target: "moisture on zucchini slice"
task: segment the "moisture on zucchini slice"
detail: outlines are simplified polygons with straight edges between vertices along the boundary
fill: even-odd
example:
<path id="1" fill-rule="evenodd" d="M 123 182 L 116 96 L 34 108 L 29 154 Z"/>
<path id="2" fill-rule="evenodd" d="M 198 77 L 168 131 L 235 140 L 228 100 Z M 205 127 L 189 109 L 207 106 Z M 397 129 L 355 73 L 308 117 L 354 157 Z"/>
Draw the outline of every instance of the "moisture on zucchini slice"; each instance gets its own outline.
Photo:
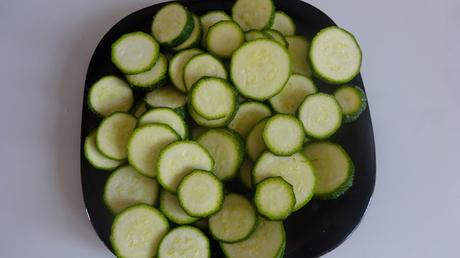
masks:
<path id="1" fill-rule="evenodd" d="M 186 103 L 186 96 L 179 91 L 174 88 L 170 86 L 166 86 L 155 90 L 150 92 L 146 94 L 145 99 L 146 103 L 152 108 L 165 107 L 176 109 L 184 107 Z"/>
<path id="2" fill-rule="evenodd" d="M 339 145 L 329 142 L 316 142 L 305 145 L 303 152 L 309 160 L 310 159 L 315 170 L 315 174 L 317 181 L 315 189 L 315 198 L 324 199 L 335 199 L 339 197 L 349 189 L 353 185 L 354 169 L 354 165 L 346 151 Z"/>
<path id="3" fill-rule="evenodd" d="M 195 56 L 190 59 L 185 66 L 183 72 L 185 88 L 189 91 L 195 83 L 200 79 L 207 76 L 220 78 L 227 79 L 227 72 L 224 65 L 218 59 L 211 55 L 207 53 L 203 53 Z"/>
<path id="4" fill-rule="evenodd" d="M 244 157 L 244 148 L 242 140 L 237 134 L 225 129 L 211 129 L 206 132 L 197 139 L 197 142 L 208 150 L 215 162 L 215 175 L 221 180 L 228 180 L 235 177 L 240 167 Z"/>
<path id="5" fill-rule="evenodd" d="M 140 204 L 124 210 L 116 216 L 112 225 L 110 239 L 112 246 L 117 257 L 151 258 L 156 256 L 160 240 L 165 236 L 169 229 L 169 225 L 167 219 L 156 209 L 150 206 L 144 204 Z"/>
<path id="6" fill-rule="evenodd" d="M 239 91 L 245 97 L 257 100 L 265 100 L 279 93 L 287 81 L 291 72 L 291 63 L 289 55 L 286 49 L 279 44 L 269 39 L 257 39 L 246 43 L 234 53 L 231 60 L 230 71 L 232 80 Z"/>
<path id="7" fill-rule="evenodd" d="M 231 258 L 275 258 L 282 257 L 285 246 L 285 230 L 282 222 L 278 221 L 269 221 L 261 218 L 255 230 L 248 239 L 237 243 L 227 244 L 229 243 L 221 243 L 221 247 L 226 257 Z"/>
<path id="8" fill-rule="evenodd" d="M 157 165 L 157 169 L 158 173 L 157 177 L 159 182 L 163 188 L 171 192 L 176 192 L 177 188 L 183 177 L 196 169 L 208 171 L 214 171 L 214 161 L 208 151 L 198 143 L 193 141 L 180 141 L 171 144 L 164 148 L 160 153 Z"/>
<path id="9" fill-rule="evenodd" d="M 160 196 L 160 209 L 163 214 L 171 221 L 175 223 L 180 225 L 193 223 L 199 220 L 199 218 L 189 216 L 183 209 L 180 205 L 179 201 L 175 195 L 164 190 L 162 190 Z"/>
<path id="10" fill-rule="evenodd" d="M 275 96 L 270 99 L 270 103 L 272 107 L 276 112 L 288 114 L 294 114 L 297 112 L 298 108 L 305 98 L 307 96 L 313 94 L 317 92 L 317 88 L 312 79 L 302 75 L 298 74 L 292 74 L 281 92 Z"/>
<path id="11" fill-rule="evenodd" d="M 295 205 L 296 201 L 292 185 L 290 184 L 280 177 L 272 177 L 270 178 L 266 178 L 256 185 L 256 188 L 254 196 L 254 202 L 257 209 L 260 214 L 270 220 L 283 220 L 287 218 L 291 213 Z"/>
<path id="12" fill-rule="evenodd" d="M 223 184 L 221 182 L 212 172 L 200 170 L 195 170 L 184 177 L 181 181 L 177 189 L 177 194 L 180 205 L 188 215 L 196 217 L 207 217 L 217 212 L 221 208 L 223 200 L 224 194 Z"/>
<path id="13" fill-rule="evenodd" d="M 283 47 L 287 48 L 288 47 L 288 43 L 284 36 L 279 31 L 271 29 L 266 29 L 268 30 L 264 30 L 264 33 L 268 34 L 270 37 L 271 38 L 283 46 Z"/>
<path id="14" fill-rule="evenodd" d="M 238 24 L 233 21 L 220 21 L 209 28 L 206 38 L 206 44 L 208 51 L 217 56 L 223 58 L 229 58 L 237 48 L 238 49 L 245 41 L 245 36 L 243 31 Z"/>
<path id="15" fill-rule="evenodd" d="M 210 251 L 210 246 L 208 238 L 198 229 L 194 227 L 190 226 L 180 226 L 170 231 L 161 241 L 158 252 L 158 258 L 208 258 L 211 256 Z"/>
<path id="16" fill-rule="evenodd" d="M 195 23 L 192 15 L 185 7 L 178 3 L 171 3 L 166 5 L 159 10 L 154 17 L 151 28 L 153 36 L 162 44 L 166 45 L 170 47 L 175 47 L 181 44 L 188 39 L 192 32 L 195 26 Z"/>
<path id="17" fill-rule="evenodd" d="M 261 31 L 257 30 L 250 30 L 246 32 L 245 33 L 245 39 L 246 41 L 250 41 L 258 39 L 264 39 L 269 38 L 268 34 L 265 33 Z"/>
<path id="18" fill-rule="evenodd" d="M 112 170 L 120 166 L 120 165 L 124 162 L 111 159 L 102 154 L 97 148 L 96 143 L 96 130 L 95 130 L 88 135 L 85 140 L 84 147 L 84 154 L 86 158 L 92 166 L 98 169 L 103 170 Z"/>
<path id="19" fill-rule="evenodd" d="M 211 128 L 215 128 L 222 127 L 226 126 L 231 122 L 235 115 L 237 110 L 236 107 L 233 112 L 222 118 L 213 120 L 208 120 L 202 117 L 192 109 L 194 108 L 189 105 L 189 106 L 188 110 L 190 115 L 197 124 L 204 127 Z"/>
<path id="20" fill-rule="evenodd" d="M 285 36 L 291 36 L 295 34 L 296 32 L 296 27 L 291 17 L 290 17 L 285 13 L 281 11 L 276 11 L 273 24 L 270 28 L 280 32 Z"/>
<path id="21" fill-rule="evenodd" d="M 119 168 L 110 175 L 105 184 L 104 189 L 103 198 L 106 205 L 113 213 L 117 213 L 131 206 L 142 203 L 153 206 L 157 199 L 159 188 L 158 184 L 155 179 L 146 177 L 138 173 L 133 167 L 127 165 Z"/>
<path id="22" fill-rule="evenodd" d="M 100 79 L 90 87 L 88 95 L 88 105 L 91 110 L 98 115 L 105 117 L 110 115 L 116 112 L 126 112 L 130 109 L 134 102 L 134 98 L 132 90 L 127 83 L 115 76 L 105 76 Z"/>
<path id="23" fill-rule="evenodd" d="M 286 39 L 288 43 L 288 50 L 291 60 L 291 64 L 292 72 L 300 74 L 307 76 L 311 76 L 311 70 L 309 65 L 307 61 L 308 55 L 309 43 L 304 37 L 300 36 L 287 36 Z"/>
<path id="24" fill-rule="evenodd" d="M 247 135 L 253 127 L 256 124 L 263 119 L 272 115 L 270 108 L 264 104 L 259 102 L 244 102 L 239 108 L 235 116 L 229 125 L 229 128 L 237 132 L 245 139 Z"/>
<path id="25" fill-rule="evenodd" d="M 271 117 L 267 122 L 265 126 L 262 134 L 264 142 L 268 149 L 273 153 L 277 155 L 284 156 L 289 156 L 301 150 L 302 146 L 304 142 L 305 135 L 302 124 L 297 118 L 291 115 L 282 114 L 278 114 Z"/>
<path id="26" fill-rule="evenodd" d="M 163 85 L 166 81 L 167 74 L 168 62 L 166 58 L 163 54 L 160 54 L 156 62 L 152 67 L 152 68 L 142 73 L 137 74 L 127 75 L 126 78 L 130 84 L 134 87 L 138 89 L 145 90 L 151 90 L 155 88 Z"/>
<path id="27" fill-rule="evenodd" d="M 246 151 L 248 155 L 252 161 L 256 161 L 261 154 L 266 150 L 266 146 L 264 141 L 263 138 L 263 132 L 266 124 L 269 118 L 265 118 L 257 123 L 251 130 L 247 137 L 246 138 Z"/>
<path id="28" fill-rule="evenodd" d="M 117 160 L 123 160 L 127 158 L 127 144 L 130 136 L 134 129 L 137 122 L 136 118 L 130 114 L 126 113 L 115 113 L 103 119 L 97 130 L 96 137 L 96 144 L 99 151 L 104 155 L 112 159 Z"/>
<path id="29" fill-rule="evenodd" d="M 112 45 L 111 56 L 112 61 L 119 70 L 126 74 L 138 74 L 146 71 L 152 68 L 152 67 L 156 62 L 160 53 L 160 47 L 153 37 L 143 32 L 132 32 L 122 36 Z"/>
<path id="30" fill-rule="evenodd" d="M 209 218 L 209 226 L 211 234 L 216 240 L 229 243 L 241 241 L 248 237 L 256 227 L 257 221 L 257 216 L 256 211 L 251 202 L 241 195 L 232 193 L 225 197 L 221 210 Z"/>
<path id="31" fill-rule="evenodd" d="M 228 14 L 223 11 L 209 11 L 200 17 L 200 20 L 203 27 L 203 35 L 202 46 L 206 48 L 206 36 L 209 28 L 213 25 L 221 21 L 229 20 L 233 20 L 232 19 Z"/>
<path id="32" fill-rule="evenodd" d="M 299 108 L 298 113 L 298 118 L 302 121 L 306 134 L 314 138 L 321 139 L 327 138 L 334 134 L 340 127 L 342 122 L 342 111 L 336 99 L 330 95 L 322 93 L 318 93 L 307 96 Z"/>
<path id="33" fill-rule="evenodd" d="M 172 129 L 168 126 L 161 124 L 151 124 L 145 125 L 135 130 L 130 138 L 128 145 L 128 159 L 130 164 L 143 175 L 150 177 L 155 177 L 157 173 L 156 163 L 160 152 L 165 146 L 172 142 L 179 140 L 180 136 Z"/>
<path id="34" fill-rule="evenodd" d="M 296 199 L 296 203 L 294 209 L 294 211 L 298 210 L 310 201 L 313 195 L 316 181 L 313 167 L 308 159 L 302 153 L 297 153 L 290 156 L 277 156 L 269 152 L 265 152 L 260 156 L 255 165 L 253 171 L 253 182 L 256 184 L 266 178 L 280 176 L 290 184 L 292 185 Z"/>
<path id="35" fill-rule="evenodd" d="M 183 74 L 184 68 L 188 61 L 193 57 L 199 54 L 203 53 L 203 51 L 199 49 L 195 48 L 191 49 L 184 50 L 176 54 L 171 60 L 169 64 L 169 76 L 171 81 L 176 88 L 183 92 L 186 92 L 187 90 L 184 83 Z"/>
<path id="36" fill-rule="evenodd" d="M 356 86 L 349 85 L 345 85 L 340 87 L 334 92 L 334 96 L 337 100 L 342 110 L 343 114 L 343 120 L 348 123 L 357 120 L 361 113 L 366 109 L 367 105 L 367 101 L 366 96 L 363 90 Z"/>
<path id="37" fill-rule="evenodd" d="M 195 83 L 191 91 L 190 98 L 190 104 L 195 112 L 205 119 L 212 120 L 223 118 L 234 112 L 236 108 L 238 95 L 229 83 L 223 79 L 212 77 L 204 77 Z"/>
<path id="38" fill-rule="evenodd" d="M 150 110 L 140 117 L 138 122 L 137 127 L 140 127 L 147 124 L 157 123 L 166 125 L 170 127 L 183 139 L 186 139 L 188 136 L 188 127 L 184 120 L 182 116 L 181 116 L 171 108 L 157 108 Z"/>
<path id="39" fill-rule="evenodd" d="M 174 51 L 178 51 L 198 46 L 201 39 L 202 32 L 202 28 L 201 23 L 197 15 L 193 14 L 194 23 L 195 25 L 193 30 L 189 37 L 188 37 L 186 41 L 176 47 L 173 48 Z"/>
<path id="40" fill-rule="evenodd" d="M 251 161 L 251 160 L 246 158 L 243 162 L 240 168 L 239 173 L 239 178 L 243 185 L 249 189 L 251 189 L 253 188 L 252 179 L 252 173 L 253 165 Z"/>
<path id="41" fill-rule="evenodd" d="M 354 36 L 346 30 L 333 26 L 322 30 L 313 38 L 309 53 L 309 60 L 311 64 L 314 75 L 327 83 L 336 84 L 342 84 L 351 81 L 360 71 L 362 56 L 361 50 Z"/>
<path id="42" fill-rule="evenodd" d="M 256 29 L 260 30 L 269 28 L 272 26 L 275 14 L 275 8 L 274 4 L 272 0 L 237 0 L 232 8 L 232 18 L 246 31 L 252 29 Z"/>
<path id="43" fill-rule="evenodd" d="M 148 109 L 147 105 L 143 99 L 139 101 L 138 101 L 131 110 L 130 113 L 134 115 L 137 118 L 141 117 Z"/>

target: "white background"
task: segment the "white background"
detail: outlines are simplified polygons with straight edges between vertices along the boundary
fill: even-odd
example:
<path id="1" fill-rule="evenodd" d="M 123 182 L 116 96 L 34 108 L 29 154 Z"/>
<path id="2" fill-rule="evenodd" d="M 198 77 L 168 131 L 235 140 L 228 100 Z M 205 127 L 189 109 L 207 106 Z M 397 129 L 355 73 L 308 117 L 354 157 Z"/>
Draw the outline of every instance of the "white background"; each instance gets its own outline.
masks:
<path id="1" fill-rule="evenodd" d="M 363 75 L 368 95 L 375 132 L 377 152 L 377 183 L 374 196 L 362 224 L 344 244 L 325 257 L 419 258 L 434 257 L 451 258 L 460 257 L 460 111 L 458 103 L 460 95 L 460 85 L 458 77 L 460 73 L 460 0 L 388 0 L 380 1 L 358 0 L 310 0 L 342 26 L 349 29 L 357 36 L 364 53 Z M 0 257 L 67 257 L 112 257 L 99 240 L 86 217 L 80 186 L 79 154 L 82 95 L 86 70 L 95 47 L 106 31 L 119 20 L 132 12 L 159 1 L 137 0 L 82 0 L 76 1 L 44 0 L 40 1 L 0 0 L 0 205 Z"/>

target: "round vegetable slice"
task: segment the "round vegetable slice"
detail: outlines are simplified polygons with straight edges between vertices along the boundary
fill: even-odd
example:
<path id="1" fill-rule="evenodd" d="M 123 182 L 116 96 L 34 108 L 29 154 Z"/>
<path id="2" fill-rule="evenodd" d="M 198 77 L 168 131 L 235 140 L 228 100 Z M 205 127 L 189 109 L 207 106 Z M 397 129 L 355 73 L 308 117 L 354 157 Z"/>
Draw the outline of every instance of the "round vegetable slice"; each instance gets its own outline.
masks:
<path id="1" fill-rule="evenodd" d="M 146 112 L 145 114 L 140 117 L 137 126 L 140 127 L 147 124 L 157 123 L 166 125 L 170 127 L 183 139 L 186 139 L 188 135 L 188 127 L 183 118 L 176 112 L 170 108 L 156 108 Z"/>
<path id="2" fill-rule="evenodd" d="M 168 87 L 163 87 L 150 92 L 146 94 L 145 99 L 146 103 L 151 107 L 155 108 L 160 107 L 168 107 L 173 109 L 177 109 L 183 107 L 186 103 L 186 96 L 171 86 L 166 86 Z"/>
<path id="3" fill-rule="evenodd" d="M 271 28 L 280 32 L 285 36 L 291 36 L 295 34 L 296 30 L 296 26 L 291 17 L 290 17 L 285 13 L 281 11 L 276 11 L 275 14 L 273 25 L 272 24 Z"/>
<path id="4" fill-rule="evenodd" d="M 208 238 L 198 229 L 194 227 L 188 226 L 180 226 L 170 231 L 162 240 L 159 246 L 158 257 L 161 258 L 210 258 L 210 247 Z"/>
<path id="5" fill-rule="evenodd" d="M 237 132 L 244 138 L 245 138 L 250 131 L 258 122 L 267 117 L 271 116 L 271 111 L 269 107 L 262 103 L 258 102 L 244 102 L 239 108 L 235 116 L 229 125 L 229 128 Z"/>
<path id="6" fill-rule="evenodd" d="M 185 87 L 189 91 L 195 83 L 199 80 L 204 77 L 215 77 L 225 79 L 227 78 L 227 72 L 223 64 L 216 58 L 210 54 L 204 53 L 205 54 L 200 54 L 193 57 L 188 61 L 184 68 L 184 72 L 183 72 Z"/>
<path id="7" fill-rule="evenodd" d="M 206 48 L 206 37 L 208 30 L 210 27 L 218 22 L 226 20 L 232 20 L 232 19 L 228 14 L 223 11 L 222 11 L 216 10 L 218 11 L 210 11 L 201 16 L 200 20 L 203 27 L 203 35 L 202 46 Z"/>
<path id="8" fill-rule="evenodd" d="M 127 112 L 131 107 L 133 105 L 134 99 L 133 93 L 128 84 L 122 80 L 117 77 L 113 76 L 105 76 L 92 85 L 89 90 L 88 97 L 88 104 L 91 110 L 100 116 L 105 117 L 110 115 L 116 112 Z"/>
<path id="9" fill-rule="evenodd" d="M 176 47 L 173 48 L 174 51 L 178 51 L 189 48 L 198 46 L 201 39 L 202 32 L 202 28 L 201 23 L 197 15 L 193 14 L 194 24 L 194 28 L 188 39 L 181 44 Z"/>
<path id="10" fill-rule="evenodd" d="M 164 44 L 170 47 L 175 47 L 181 44 L 188 39 L 192 32 L 195 26 L 194 20 L 192 15 L 185 7 L 178 3 L 170 3 L 161 8 L 156 14 L 153 20 L 151 28 L 153 36 L 162 44 Z"/>
<path id="11" fill-rule="evenodd" d="M 307 76 L 311 76 L 311 70 L 309 65 L 307 61 L 308 55 L 309 43 L 304 37 L 300 36 L 287 36 L 286 39 L 288 43 L 288 49 L 289 55 L 291 59 L 291 68 L 293 73 L 301 74 Z"/>
<path id="12" fill-rule="evenodd" d="M 134 87 L 138 89 L 145 90 L 151 90 L 162 85 L 166 82 L 166 76 L 167 72 L 168 62 L 166 58 L 163 54 L 160 54 L 157 60 L 153 66 L 148 70 L 142 73 L 137 74 L 127 75 L 126 78 L 130 84 Z"/>
<path id="13" fill-rule="evenodd" d="M 264 33 L 268 34 L 268 36 L 280 44 L 284 47 L 286 48 L 288 47 L 288 43 L 284 36 L 278 31 L 277 30 L 269 29 L 268 29 L 263 31 Z"/>
<path id="14" fill-rule="evenodd" d="M 269 150 L 273 153 L 277 155 L 284 156 L 288 156 L 293 154 L 301 150 L 304 140 L 305 136 L 302 124 L 297 118 L 291 115 L 281 114 L 277 114 L 269 119 L 265 125 L 262 136 L 265 144 Z"/>
<path id="15" fill-rule="evenodd" d="M 195 48 L 191 49 L 184 50 L 176 54 L 171 60 L 169 64 L 169 76 L 171 81 L 176 88 L 183 92 L 186 92 L 187 90 L 185 87 L 183 76 L 184 67 L 191 58 L 199 54 L 203 53 L 203 51 L 199 49 Z"/>
<path id="16" fill-rule="evenodd" d="M 302 75 L 298 74 L 292 74 L 281 92 L 275 96 L 270 99 L 270 103 L 272 107 L 276 112 L 288 114 L 295 114 L 298 108 L 305 98 L 307 96 L 316 93 L 317 89 L 312 79 Z"/>
<path id="17" fill-rule="evenodd" d="M 97 148 L 96 143 L 96 131 L 93 131 L 86 137 L 84 145 L 84 154 L 86 158 L 91 164 L 94 167 L 101 170 L 112 170 L 120 166 L 120 165 L 124 162 L 111 159 L 102 154 Z"/>
<path id="18" fill-rule="evenodd" d="M 245 36 L 243 31 L 238 24 L 233 21 L 220 21 L 209 28 L 206 38 L 206 45 L 208 50 L 215 55 L 222 58 L 229 58 L 234 52 L 237 49 L 243 44 L 245 40 Z"/>
<path id="19" fill-rule="evenodd" d="M 356 86 L 347 85 L 339 87 L 334 93 L 334 96 L 337 100 L 342 110 L 343 114 L 343 120 L 348 123 L 356 120 L 367 107 L 367 101 L 366 96 L 363 90 Z"/>
<path id="20" fill-rule="evenodd" d="M 162 190 L 160 196 L 160 209 L 163 214 L 171 221 L 175 223 L 180 225 L 194 223 L 200 219 L 196 217 L 192 217 L 185 212 L 180 205 L 179 201 L 175 195 L 164 190 Z"/>
<path id="21" fill-rule="evenodd" d="M 232 18 L 245 30 L 256 29 L 260 30 L 272 27 L 275 13 L 275 8 L 274 4 L 272 0 L 237 0 L 232 8 Z"/>
<path id="22" fill-rule="evenodd" d="M 235 109 L 233 112 L 222 118 L 213 120 L 208 120 L 202 117 L 195 111 L 193 109 L 190 105 L 188 110 L 190 115 L 197 124 L 204 127 L 211 128 L 215 128 L 222 127 L 226 126 L 231 122 L 235 115 L 237 110 L 235 105 Z"/>
<path id="23" fill-rule="evenodd" d="M 290 215 L 294 208 L 296 201 L 292 186 L 290 184 L 280 177 L 273 177 L 269 178 L 266 178 L 256 185 L 256 189 L 254 197 L 254 202 L 259 213 L 263 216 L 271 220 L 284 220 Z"/>
<path id="24" fill-rule="evenodd" d="M 248 155 L 252 161 L 256 161 L 259 156 L 266 150 L 266 146 L 264 141 L 263 138 L 263 132 L 266 124 L 268 120 L 268 118 L 262 120 L 254 126 L 246 138 L 246 150 Z"/>

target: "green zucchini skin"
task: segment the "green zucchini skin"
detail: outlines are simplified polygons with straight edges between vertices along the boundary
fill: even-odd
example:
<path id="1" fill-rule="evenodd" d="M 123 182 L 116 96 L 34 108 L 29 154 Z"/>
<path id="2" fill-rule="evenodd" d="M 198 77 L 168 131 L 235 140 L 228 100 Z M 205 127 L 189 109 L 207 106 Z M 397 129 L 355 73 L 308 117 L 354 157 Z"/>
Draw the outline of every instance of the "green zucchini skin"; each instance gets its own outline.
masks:
<path id="1" fill-rule="evenodd" d="M 367 107 L 367 98 L 365 92 L 360 88 L 356 86 L 350 85 L 344 85 L 335 90 L 334 95 L 342 107 L 343 113 L 343 122 L 348 123 L 355 122 L 366 109 Z M 357 108 L 354 112 L 348 113 L 346 113 L 343 109 L 343 107 L 339 98 L 337 94 L 343 90 L 348 90 L 352 91 L 356 95 L 359 100 L 360 104 L 358 110 Z"/>

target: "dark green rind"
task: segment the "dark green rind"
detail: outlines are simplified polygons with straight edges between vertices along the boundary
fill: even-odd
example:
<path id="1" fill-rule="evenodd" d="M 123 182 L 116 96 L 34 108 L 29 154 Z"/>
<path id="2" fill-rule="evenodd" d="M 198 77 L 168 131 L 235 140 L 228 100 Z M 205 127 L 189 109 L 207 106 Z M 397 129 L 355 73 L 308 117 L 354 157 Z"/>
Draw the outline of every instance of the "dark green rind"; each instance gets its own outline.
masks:
<path id="1" fill-rule="evenodd" d="M 206 35 L 206 42 L 207 50 L 212 54 L 218 57 L 225 59 L 231 58 L 232 55 L 234 51 L 235 51 L 244 44 L 245 40 L 245 34 L 244 32 L 239 25 L 235 21 L 231 20 L 223 20 L 225 21 L 220 21 L 209 27 L 208 31 Z M 227 23 L 231 24 L 239 31 L 240 35 L 240 42 L 239 47 L 234 50 L 231 55 L 222 55 L 213 50 L 208 46 L 210 46 L 209 42 L 211 38 L 215 32 L 213 30 L 217 29 L 220 25 Z"/>
<path id="2" fill-rule="evenodd" d="M 184 93 L 186 93 L 187 92 L 183 90 L 185 89 L 181 89 L 177 86 L 176 85 L 173 78 L 174 78 L 175 74 L 174 76 L 173 71 L 170 66 L 178 56 L 185 52 L 193 50 L 199 51 L 199 52 L 195 54 L 185 63 L 181 69 L 183 70 L 190 59 L 197 55 L 201 54 L 204 52 L 200 49 L 196 48 L 189 48 L 191 49 L 186 49 L 179 52 L 172 57 L 169 63 L 168 70 L 168 75 L 171 82 L 174 86 L 175 88 Z M 182 80 L 184 88 L 186 88 L 185 84 L 183 81 L 183 76 L 178 80 Z"/>
<path id="3" fill-rule="evenodd" d="M 195 227 L 186 225 L 188 226 L 180 226 L 176 228 L 173 229 L 167 233 L 159 243 L 158 248 L 157 255 L 158 253 L 158 258 L 169 258 L 160 256 L 159 251 L 161 245 L 166 236 L 176 230 L 186 228 L 194 231 L 197 232 L 203 237 L 207 240 L 207 244 L 208 254 L 209 254 L 207 258 L 211 258 L 211 252 L 209 240 L 208 238 L 202 231 Z"/>
<path id="4" fill-rule="evenodd" d="M 261 181 L 256 185 L 256 189 L 254 195 L 254 203 L 257 210 L 260 215 L 269 220 L 275 221 L 279 220 L 283 220 L 287 218 L 293 211 L 295 206 L 296 201 L 292 185 L 290 184 L 281 177 L 279 176 L 275 176 L 277 177 L 270 177 L 266 178 Z M 290 200 L 285 200 L 290 202 L 290 208 L 280 214 L 271 214 L 265 211 L 258 206 L 259 200 L 258 196 L 261 194 L 258 192 L 262 190 L 259 190 L 266 184 L 270 183 L 274 183 L 275 181 L 282 187 L 287 187 L 289 190 L 290 196 Z"/>
<path id="5" fill-rule="evenodd" d="M 185 50 L 191 48 L 198 47 L 202 37 L 203 32 L 201 23 L 199 18 L 194 14 L 192 14 L 192 17 L 196 17 L 196 19 L 194 19 L 195 27 L 193 28 L 199 28 L 199 31 L 196 37 L 196 39 L 192 40 L 189 44 L 185 44 L 189 38 L 186 40 L 181 44 L 177 46 L 172 49 L 174 51 L 180 51 Z M 192 32 L 189 37 L 192 37 L 193 35 L 193 29 Z M 198 21 L 198 23 L 195 22 L 196 21 Z"/>
<path id="6" fill-rule="evenodd" d="M 363 90 L 360 88 L 356 86 L 352 85 L 344 85 L 335 90 L 334 95 L 339 91 L 345 88 L 349 88 L 359 96 L 360 102 L 360 107 L 352 113 L 346 114 L 343 111 L 343 122 L 348 123 L 350 123 L 356 121 L 362 113 L 367 107 L 367 99 L 365 94 Z M 340 106 L 340 101 L 339 104 Z"/>
<path id="7" fill-rule="evenodd" d="M 302 133 L 304 133 L 304 130 L 302 122 L 296 117 L 291 115 L 285 114 L 277 114 L 268 119 L 268 120 L 263 131 L 262 136 L 265 144 L 267 148 L 268 149 L 274 154 L 280 156 L 289 156 L 294 154 L 298 152 L 302 149 L 304 141 L 305 134 L 303 134 L 296 146 L 296 147 L 292 149 L 289 151 L 282 151 L 280 150 L 270 142 L 273 136 L 268 135 L 268 134 L 267 130 L 266 130 L 271 122 L 278 117 L 289 117 L 291 120 L 296 122 L 298 126 Z"/>
<path id="8" fill-rule="evenodd" d="M 131 80 L 129 75 L 126 76 L 126 80 L 129 82 L 130 86 L 136 89 L 144 91 L 151 91 L 162 86 L 167 82 L 167 78 L 168 62 L 165 56 L 160 55 L 160 56 L 157 60 L 157 61 L 154 65 L 154 66 L 159 62 L 163 60 L 165 62 L 163 71 L 162 71 L 161 75 L 152 81 L 148 83 L 142 84 L 144 83 L 139 83 L 132 79 Z"/>
<path id="9" fill-rule="evenodd" d="M 222 16 L 227 16 L 228 19 L 225 20 L 232 20 L 232 17 L 229 15 L 224 11 L 220 10 L 212 10 L 214 11 L 209 11 L 203 14 L 200 18 L 200 22 L 201 22 L 202 17 L 213 14 L 214 13 L 219 13 L 224 15 Z M 205 35 L 206 33 L 207 35 L 207 30 L 205 34 L 204 31 L 203 29 L 203 33 L 201 41 L 201 46 L 204 48 L 206 48 L 206 42 Z M 209 27 L 210 27 L 209 25 L 208 29 L 209 31 Z"/>
<path id="10" fill-rule="evenodd" d="M 165 207 L 164 206 L 164 195 L 165 195 L 163 190 L 161 190 L 160 193 L 159 204 L 160 202 L 159 207 L 160 211 L 164 214 L 164 216 L 172 222 L 176 224 L 181 225 L 191 224 L 196 222 L 201 218 L 193 218 L 193 220 L 181 220 L 175 217 L 167 212 Z M 169 194 L 171 194 L 170 192 Z"/>
<path id="11" fill-rule="evenodd" d="M 162 44 L 170 48 L 173 48 L 178 46 L 187 40 L 188 38 L 191 34 L 194 28 L 195 24 L 192 13 L 185 7 L 178 3 L 175 2 L 168 4 L 161 8 L 158 12 L 161 12 L 162 9 L 170 5 L 180 5 L 184 10 L 187 14 L 187 20 L 185 25 L 183 29 L 179 35 L 175 38 L 167 42 L 160 42 L 160 44 Z M 152 30 L 152 35 L 154 35 L 153 31 Z M 154 19 L 155 21 L 155 16 Z"/>

